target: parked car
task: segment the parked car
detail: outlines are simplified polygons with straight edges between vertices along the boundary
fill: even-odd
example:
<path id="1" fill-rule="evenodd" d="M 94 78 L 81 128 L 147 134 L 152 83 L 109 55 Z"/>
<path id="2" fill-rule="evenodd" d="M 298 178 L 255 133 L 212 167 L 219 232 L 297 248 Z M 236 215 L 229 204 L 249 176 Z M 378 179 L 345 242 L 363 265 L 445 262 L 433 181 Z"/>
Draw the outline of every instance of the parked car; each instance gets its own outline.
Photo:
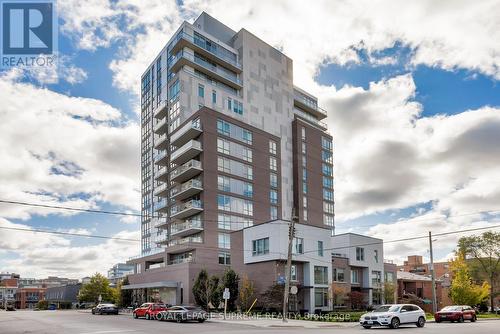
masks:
<path id="1" fill-rule="evenodd" d="M 143 317 L 148 320 L 155 319 L 156 319 L 157 314 L 162 311 L 166 311 L 167 310 L 169 305 L 160 303 L 145 303 L 140 306 L 140 307 L 135 309 L 133 312 L 133 317 L 136 318 L 141 318 Z"/>
<path id="2" fill-rule="evenodd" d="M 6 307 L 6 311 L 16 311 L 15 307 L 12 305 L 7 305 Z"/>
<path id="3" fill-rule="evenodd" d="M 391 328 L 397 328 L 402 324 L 414 324 L 418 327 L 424 327 L 426 319 L 425 318 L 425 313 L 419 306 L 411 304 L 392 304 L 390 305 L 384 305 L 380 306 L 371 312 L 364 314 L 360 317 L 360 325 L 367 329 L 377 326 L 387 326 Z"/>
<path id="4" fill-rule="evenodd" d="M 118 315 L 119 311 L 118 307 L 114 304 L 106 304 L 102 303 L 92 308 L 92 314 L 100 314 L 98 315 L 107 314 L 113 314 Z"/>
<path id="5" fill-rule="evenodd" d="M 208 317 L 208 313 L 202 309 L 198 307 L 190 306 L 173 306 L 164 311 L 158 312 L 157 316 L 157 320 L 162 321 L 167 321 L 172 320 L 178 322 L 197 321 L 201 323 L 205 321 Z"/>
<path id="6" fill-rule="evenodd" d="M 439 323 L 443 321 L 460 322 L 464 322 L 464 320 L 469 320 L 474 323 L 477 319 L 476 312 L 472 307 L 463 305 L 454 306 L 447 306 L 442 309 L 438 312 L 435 313 L 434 317 L 436 322 Z"/>

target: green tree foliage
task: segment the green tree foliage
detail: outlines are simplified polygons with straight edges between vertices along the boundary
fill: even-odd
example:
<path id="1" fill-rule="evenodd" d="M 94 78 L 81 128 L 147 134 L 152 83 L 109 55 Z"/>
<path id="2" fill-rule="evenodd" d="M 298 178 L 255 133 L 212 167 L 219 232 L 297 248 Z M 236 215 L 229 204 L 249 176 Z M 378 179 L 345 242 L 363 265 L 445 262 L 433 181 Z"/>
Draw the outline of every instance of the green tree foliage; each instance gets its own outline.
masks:
<path id="1" fill-rule="evenodd" d="M 395 284 L 391 282 L 385 282 L 384 285 L 383 289 L 384 291 L 384 299 L 386 304 L 390 304 L 395 303 L 395 297 L 394 299 L 396 288 Z"/>
<path id="2" fill-rule="evenodd" d="M 220 304 L 221 304 L 223 292 L 223 288 L 220 284 L 220 280 L 218 276 L 212 275 L 209 280 L 208 284 L 209 294 L 209 299 L 210 303 L 213 308 L 219 308 Z"/>
<path id="3" fill-rule="evenodd" d="M 193 289 L 192 290 L 196 304 L 204 309 L 208 309 L 209 298 L 208 291 L 208 281 L 209 279 L 207 271 L 203 268 L 199 273 L 193 285 Z"/>
<path id="4" fill-rule="evenodd" d="M 40 300 L 42 301 L 38 301 L 37 304 L 36 308 L 38 308 L 40 310 L 47 310 L 48 308 L 48 301 L 44 300 Z"/>
<path id="5" fill-rule="evenodd" d="M 78 298 L 80 302 L 90 302 L 99 303 L 99 296 L 100 294 L 103 302 L 116 302 L 118 297 L 116 290 L 110 287 L 108 279 L 101 274 L 95 273 L 91 278 L 89 283 L 83 285 L 79 293 Z"/>
<path id="6" fill-rule="evenodd" d="M 499 285 L 500 267 L 500 232 L 486 232 L 479 236 L 475 236 L 463 237 L 459 239 L 458 246 L 459 253 L 476 260 L 479 264 L 489 284 L 490 306 L 491 304 L 493 310 L 495 296 L 500 292 L 496 290 Z"/>
<path id="7" fill-rule="evenodd" d="M 451 269 L 453 273 L 453 278 L 450 289 L 450 296 L 454 304 L 475 306 L 475 305 L 479 304 L 488 297 L 489 284 L 485 281 L 482 286 L 474 284 L 472 282 L 467 265 L 465 261 L 463 253 L 458 252 L 457 256 L 451 263 Z"/>
<path id="8" fill-rule="evenodd" d="M 236 311 L 236 301 L 238 297 L 239 293 L 239 277 L 233 269 L 229 268 L 224 273 L 222 279 L 222 286 L 229 289 L 230 294 L 230 298 L 227 302 L 227 306 L 228 310 L 232 311 Z"/>
<path id="9" fill-rule="evenodd" d="M 267 310 L 274 311 L 278 311 L 282 309 L 284 296 L 284 284 L 274 284 L 267 289 L 262 295 L 259 303 L 261 307 Z"/>
<path id="10" fill-rule="evenodd" d="M 250 307 L 254 300 L 254 293 L 255 291 L 253 282 L 249 280 L 248 276 L 245 274 L 242 278 L 241 283 L 241 287 L 239 293 L 239 302 L 242 312 L 246 312 Z"/>

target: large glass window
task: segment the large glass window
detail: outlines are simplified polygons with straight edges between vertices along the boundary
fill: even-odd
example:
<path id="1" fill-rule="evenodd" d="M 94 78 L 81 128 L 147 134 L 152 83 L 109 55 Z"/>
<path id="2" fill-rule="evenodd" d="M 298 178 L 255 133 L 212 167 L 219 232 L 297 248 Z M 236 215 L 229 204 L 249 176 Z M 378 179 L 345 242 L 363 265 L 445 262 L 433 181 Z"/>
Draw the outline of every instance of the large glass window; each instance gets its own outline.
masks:
<path id="1" fill-rule="evenodd" d="M 330 202 L 323 202 L 323 208 L 324 212 L 331 214 L 334 214 L 334 204 Z"/>
<path id="2" fill-rule="evenodd" d="M 329 201 L 333 201 L 333 191 L 328 189 L 323 189 L 323 199 Z"/>
<path id="3" fill-rule="evenodd" d="M 202 98 L 204 98 L 204 86 L 200 84 L 198 86 L 198 96 Z"/>
<path id="4" fill-rule="evenodd" d="M 273 171 L 277 171 L 277 160 L 276 158 L 271 156 L 270 158 L 269 156 L 269 168 Z"/>
<path id="5" fill-rule="evenodd" d="M 232 264 L 231 263 L 230 258 L 230 253 L 228 252 L 219 252 L 218 256 L 219 262 L 219 264 L 228 265 Z"/>
<path id="6" fill-rule="evenodd" d="M 268 254 L 269 252 L 269 238 L 264 238 L 260 239 L 254 240 L 252 242 L 252 255 L 254 256 Z"/>
<path id="7" fill-rule="evenodd" d="M 270 209 L 270 219 L 273 220 L 274 220 L 278 219 L 278 208 L 275 206 L 271 206 Z"/>
<path id="8" fill-rule="evenodd" d="M 222 138 L 217 138 L 217 151 L 224 154 L 233 156 L 252 163 L 253 158 L 252 149 L 242 145 Z"/>
<path id="9" fill-rule="evenodd" d="M 326 150 L 332 151 L 333 147 L 333 144 L 331 139 L 326 137 L 322 137 L 322 148 Z"/>
<path id="10" fill-rule="evenodd" d="M 330 163 L 328 164 L 333 164 L 333 153 L 330 151 L 323 150 L 322 153 L 322 160 L 325 162 Z"/>
<path id="11" fill-rule="evenodd" d="M 324 266 L 314 266 L 314 284 L 328 284 L 328 267 Z"/>
<path id="12" fill-rule="evenodd" d="M 270 195 L 270 203 L 273 204 L 277 204 L 278 202 L 278 194 L 276 190 L 270 190 L 269 197 Z"/>
<path id="13" fill-rule="evenodd" d="M 179 80 L 178 80 L 170 86 L 169 93 L 170 93 L 169 96 L 170 100 L 172 100 L 177 97 L 180 91 L 180 87 Z"/>
<path id="14" fill-rule="evenodd" d="M 217 94 L 215 90 L 213 90 L 212 93 L 212 103 L 215 104 L 216 104 L 217 100 Z"/>
<path id="15" fill-rule="evenodd" d="M 345 270 L 342 268 L 334 268 L 333 271 L 333 280 L 337 282 L 344 282 L 345 280 Z"/>
<path id="16" fill-rule="evenodd" d="M 223 195 L 219 194 L 217 197 L 218 207 L 219 210 L 228 211 L 241 214 L 248 215 L 253 215 L 253 205 L 252 201 L 246 200 L 239 198 L 231 196 Z"/>
<path id="17" fill-rule="evenodd" d="M 253 226 L 253 219 L 238 216 L 226 214 L 218 214 L 218 229 L 227 230 L 238 230 L 251 226 Z"/>
<path id="18" fill-rule="evenodd" d="M 333 178 L 325 176 L 323 176 L 323 187 L 330 189 L 333 189 Z"/>
<path id="19" fill-rule="evenodd" d="M 217 140 L 217 151 L 221 153 L 229 155 L 230 153 L 230 142 L 226 140 L 219 138 Z"/>
<path id="20" fill-rule="evenodd" d="M 294 238 L 292 245 L 293 254 L 303 254 L 304 250 L 304 239 L 302 238 L 296 238 L 298 237 Z"/>
<path id="21" fill-rule="evenodd" d="M 330 165 L 323 163 L 322 166 L 322 171 L 324 175 L 332 177 L 333 175 L 333 167 Z"/>
<path id="22" fill-rule="evenodd" d="M 269 143 L 269 153 L 275 155 L 277 154 L 277 143 L 274 141 L 270 140 Z"/>
<path id="23" fill-rule="evenodd" d="M 351 283 L 356 284 L 360 283 L 359 271 L 356 269 L 351 269 Z"/>
<path id="24" fill-rule="evenodd" d="M 327 307 L 328 305 L 328 288 L 314 288 L 315 302 L 315 307 Z"/>
<path id="25" fill-rule="evenodd" d="M 277 174 L 273 173 L 270 173 L 270 186 L 274 188 L 277 188 L 278 186 L 278 178 Z"/>
<path id="26" fill-rule="evenodd" d="M 253 179 L 253 170 L 252 166 L 247 165 L 243 163 L 223 157 L 218 157 L 218 169 L 219 171 L 231 174 L 251 180 Z"/>
<path id="27" fill-rule="evenodd" d="M 334 216 L 332 215 L 325 214 L 324 217 L 324 224 L 328 226 L 332 226 L 333 228 L 334 224 Z"/>
<path id="28" fill-rule="evenodd" d="M 364 261 L 364 248 L 358 247 L 356 247 L 356 260 L 359 261 Z"/>
<path id="29" fill-rule="evenodd" d="M 221 191 L 229 192 L 237 194 L 248 197 L 253 197 L 253 186 L 251 183 L 232 178 L 226 176 L 218 175 L 218 189 Z"/>
<path id="30" fill-rule="evenodd" d="M 318 256 L 324 256 L 324 252 L 323 241 L 319 241 L 317 242 L 318 252 Z"/>
<path id="31" fill-rule="evenodd" d="M 224 120 L 218 119 L 217 122 L 217 129 L 218 133 L 227 136 L 231 138 L 251 145 L 253 140 L 252 132 L 236 125 L 228 122 Z"/>
<path id="32" fill-rule="evenodd" d="M 219 233 L 218 236 L 218 246 L 219 248 L 230 249 L 230 234 L 226 233 Z"/>

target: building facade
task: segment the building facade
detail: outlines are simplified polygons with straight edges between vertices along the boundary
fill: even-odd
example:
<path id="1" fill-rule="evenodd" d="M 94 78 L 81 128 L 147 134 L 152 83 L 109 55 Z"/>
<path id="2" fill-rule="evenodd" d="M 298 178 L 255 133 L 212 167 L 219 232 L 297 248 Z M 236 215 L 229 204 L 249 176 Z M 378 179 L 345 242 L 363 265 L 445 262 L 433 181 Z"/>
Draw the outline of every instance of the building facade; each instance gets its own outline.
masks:
<path id="1" fill-rule="evenodd" d="M 223 272 L 228 265 L 238 265 L 233 258 L 231 232 L 276 220 L 289 220 L 294 209 L 301 224 L 326 229 L 330 235 L 334 225 L 333 160 L 333 143 L 322 120 L 327 117 L 314 96 L 293 85 L 293 60 L 244 29 L 235 32 L 204 12 L 192 24 L 184 22 L 141 77 L 141 178 L 142 190 L 141 255 L 128 261 L 135 266 L 134 274 L 129 276 L 130 287 L 139 301 L 159 299 L 173 304 L 193 302 L 191 287 L 194 278 L 202 267 L 212 273 Z"/>
<path id="2" fill-rule="evenodd" d="M 124 279 L 127 275 L 135 273 L 134 272 L 134 266 L 130 264 L 122 263 L 118 263 L 108 270 L 107 277 L 111 284 L 117 284 L 120 280 Z"/>
<path id="3" fill-rule="evenodd" d="M 18 283 L 19 275 L 11 274 L 5 274 L 0 275 L 0 309 L 4 309 L 9 306 L 15 306 L 16 294 L 18 287 Z"/>
<path id="4" fill-rule="evenodd" d="M 24 287 L 22 288 L 18 288 L 16 292 L 16 300 L 15 304 L 17 309 L 35 309 L 38 302 L 44 300 L 45 292 L 46 288 L 28 287 Z"/>
<path id="5" fill-rule="evenodd" d="M 81 283 L 76 283 L 78 284 L 73 284 L 64 286 L 54 287 L 47 288 L 45 292 L 45 299 L 49 304 L 53 304 L 57 305 L 57 308 L 70 308 L 75 307 L 78 303 L 78 295 L 82 285 Z"/>

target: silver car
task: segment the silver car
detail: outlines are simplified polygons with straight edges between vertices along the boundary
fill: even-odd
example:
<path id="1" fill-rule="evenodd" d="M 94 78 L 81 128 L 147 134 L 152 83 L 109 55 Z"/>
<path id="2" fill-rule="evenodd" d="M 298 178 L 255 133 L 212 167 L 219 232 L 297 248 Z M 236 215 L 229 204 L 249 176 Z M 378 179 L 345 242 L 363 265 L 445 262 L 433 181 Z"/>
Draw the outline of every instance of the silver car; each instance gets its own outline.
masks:
<path id="1" fill-rule="evenodd" d="M 402 324 L 414 324 L 418 327 L 424 327 L 426 319 L 425 318 L 425 313 L 419 306 L 411 304 L 394 304 L 390 305 L 382 305 L 373 311 L 365 314 L 360 317 L 360 325 L 367 329 L 377 326 L 387 326 L 391 328 L 397 328 Z"/>
<path id="2" fill-rule="evenodd" d="M 166 311 L 162 311 L 157 314 L 157 320 L 162 321 L 175 321 L 179 323 L 182 322 L 193 321 L 197 321 L 201 323 L 205 321 L 208 317 L 208 313 L 202 309 L 198 307 L 192 306 L 171 306 Z"/>

